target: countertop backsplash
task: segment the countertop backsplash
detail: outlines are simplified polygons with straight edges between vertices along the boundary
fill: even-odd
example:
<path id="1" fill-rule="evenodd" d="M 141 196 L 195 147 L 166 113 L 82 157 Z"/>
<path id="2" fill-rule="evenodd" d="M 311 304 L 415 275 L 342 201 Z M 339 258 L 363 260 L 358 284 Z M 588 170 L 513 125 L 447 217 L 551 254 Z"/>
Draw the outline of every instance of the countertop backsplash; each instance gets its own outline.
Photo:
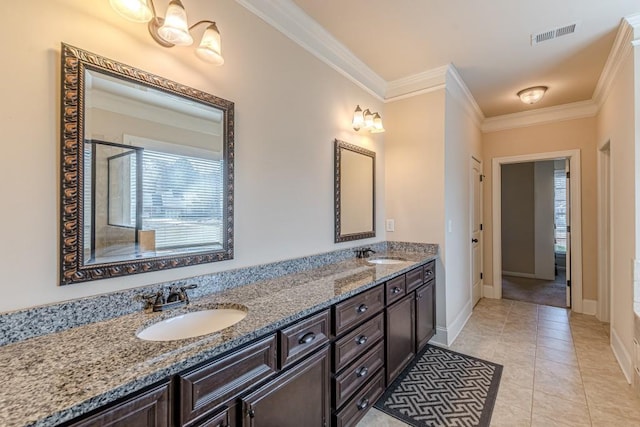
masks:
<path id="1" fill-rule="evenodd" d="M 377 252 L 392 251 L 415 252 L 437 254 L 437 245 L 419 243 L 397 242 L 381 242 L 369 245 L 365 245 L 261 265 L 252 266 L 162 283 L 79 299 L 41 306 L 0 314 L 0 347 L 27 339 L 61 331 L 71 328 L 111 319 L 144 310 L 147 305 L 144 295 L 152 295 L 161 290 L 174 286 L 181 286 L 187 284 L 197 284 L 198 288 L 188 291 L 191 300 L 211 294 L 251 283 L 275 278 L 319 267 L 354 257 L 354 250 L 361 247 L 369 247 Z"/>

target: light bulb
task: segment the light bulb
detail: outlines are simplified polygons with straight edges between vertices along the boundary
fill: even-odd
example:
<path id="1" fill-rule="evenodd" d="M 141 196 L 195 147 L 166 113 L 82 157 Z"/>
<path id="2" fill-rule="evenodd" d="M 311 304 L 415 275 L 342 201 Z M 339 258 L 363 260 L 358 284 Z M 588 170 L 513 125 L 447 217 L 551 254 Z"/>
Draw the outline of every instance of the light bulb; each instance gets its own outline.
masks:
<path id="1" fill-rule="evenodd" d="M 352 122 L 352 126 L 354 130 L 358 131 L 363 126 L 364 122 L 364 118 L 363 113 L 358 104 L 356 108 L 357 109 L 355 109 Z"/>
<path id="2" fill-rule="evenodd" d="M 165 41 L 172 44 L 182 46 L 187 46 L 192 44 L 193 40 L 189 32 L 186 12 L 180 0 L 171 0 L 166 13 L 163 24 L 158 30 L 158 35 Z"/>
<path id="3" fill-rule="evenodd" d="M 214 23 L 206 28 L 199 46 L 196 50 L 196 55 L 204 61 L 217 65 L 221 65 L 224 63 L 224 59 L 221 54 L 221 43 L 220 34 L 216 24 Z"/>
<path id="4" fill-rule="evenodd" d="M 142 23 L 150 21 L 153 17 L 153 13 L 147 3 L 147 0 L 110 0 L 110 4 L 114 10 L 124 18 L 134 22 Z"/>
<path id="5" fill-rule="evenodd" d="M 373 115 L 370 111 L 369 109 L 366 109 L 363 114 L 364 114 L 364 122 L 365 128 L 369 129 L 373 127 Z"/>
<path id="6" fill-rule="evenodd" d="M 538 87 L 533 87 L 525 89 L 517 93 L 520 99 L 524 103 L 529 104 L 533 104 L 541 100 L 545 93 L 548 88 L 545 86 L 536 86 Z"/>

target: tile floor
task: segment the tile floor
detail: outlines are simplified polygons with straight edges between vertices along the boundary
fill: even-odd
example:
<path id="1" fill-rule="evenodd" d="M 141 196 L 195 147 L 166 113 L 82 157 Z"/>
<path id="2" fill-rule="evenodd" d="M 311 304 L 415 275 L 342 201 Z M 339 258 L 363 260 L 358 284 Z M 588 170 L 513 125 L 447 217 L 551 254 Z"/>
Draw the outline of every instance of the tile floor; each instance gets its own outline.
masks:
<path id="1" fill-rule="evenodd" d="M 475 308 L 470 319 L 452 346 L 452 350 L 498 363 L 504 366 L 500 387 L 490 426 L 501 427 L 536 426 L 578 426 L 613 427 L 640 426 L 640 399 L 626 381 L 609 346 L 608 324 L 601 323 L 593 316 L 573 314 L 564 309 L 509 300 L 482 299 Z M 405 424 L 372 408 L 356 427 L 401 427 Z"/>

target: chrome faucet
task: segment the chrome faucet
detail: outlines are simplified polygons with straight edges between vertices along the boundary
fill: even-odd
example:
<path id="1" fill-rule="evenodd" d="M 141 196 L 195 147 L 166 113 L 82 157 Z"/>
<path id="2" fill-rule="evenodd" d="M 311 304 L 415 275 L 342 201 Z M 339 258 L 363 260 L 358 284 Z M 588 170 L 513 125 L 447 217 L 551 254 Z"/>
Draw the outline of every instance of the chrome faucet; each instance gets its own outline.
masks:
<path id="1" fill-rule="evenodd" d="M 366 248 L 362 249 L 357 249 L 355 250 L 356 256 L 356 258 L 368 258 L 370 253 L 376 253 L 375 251 L 370 248 Z"/>
<path id="2" fill-rule="evenodd" d="M 191 285 L 179 286 L 181 287 L 173 286 L 169 288 L 168 296 L 165 299 L 164 290 L 158 291 L 155 295 L 147 297 L 147 299 L 152 306 L 152 311 L 157 312 L 186 305 L 190 303 L 189 297 L 186 291 L 190 289 L 198 288 L 196 284 L 189 284 Z"/>

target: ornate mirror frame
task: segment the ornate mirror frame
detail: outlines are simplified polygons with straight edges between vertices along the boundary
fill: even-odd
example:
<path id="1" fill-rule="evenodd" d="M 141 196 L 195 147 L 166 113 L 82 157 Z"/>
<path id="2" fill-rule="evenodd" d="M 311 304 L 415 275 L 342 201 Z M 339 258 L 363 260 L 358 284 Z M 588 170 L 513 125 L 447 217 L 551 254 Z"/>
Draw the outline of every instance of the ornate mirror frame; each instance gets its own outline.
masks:
<path id="1" fill-rule="evenodd" d="M 334 143 L 334 198 L 335 208 L 334 212 L 335 224 L 335 243 L 343 242 L 375 237 L 376 233 L 375 228 L 375 161 L 376 153 L 361 147 L 336 139 Z M 371 158 L 371 180 L 370 184 L 372 193 L 371 196 L 371 229 L 361 230 L 354 232 L 344 232 L 343 221 L 342 216 L 345 210 L 341 198 L 344 192 L 342 180 L 344 176 L 343 153 L 344 150 Z M 365 211 L 365 215 L 370 214 Z M 365 175 L 364 179 L 367 179 Z"/>
<path id="2" fill-rule="evenodd" d="M 218 97 L 147 72 L 62 43 L 61 51 L 61 156 L 60 281 L 62 285 L 167 269 L 233 259 L 234 141 L 234 103 Z M 164 256 L 158 256 L 113 262 L 84 265 L 83 243 L 84 211 L 84 158 L 83 154 L 84 136 L 84 107 L 85 69 L 95 70 L 117 78 L 130 81 L 214 107 L 222 111 L 224 132 L 223 147 L 224 170 L 223 175 L 223 249 Z"/>

